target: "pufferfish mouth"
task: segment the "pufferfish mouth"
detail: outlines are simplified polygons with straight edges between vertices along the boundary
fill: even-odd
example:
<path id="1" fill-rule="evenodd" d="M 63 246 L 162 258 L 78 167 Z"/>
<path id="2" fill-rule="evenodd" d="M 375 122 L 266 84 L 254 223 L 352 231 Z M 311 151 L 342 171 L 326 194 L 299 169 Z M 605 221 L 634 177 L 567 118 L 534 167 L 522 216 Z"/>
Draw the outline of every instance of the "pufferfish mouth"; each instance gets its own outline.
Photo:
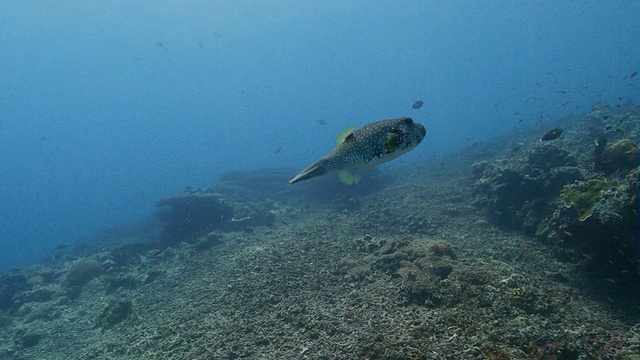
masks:
<path id="1" fill-rule="evenodd" d="M 413 123 L 418 127 L 420 137 L 418 138 L 423 139 L 426 135 L 426 131 L 425 127 L 421 124 L 417 123 Z"/>

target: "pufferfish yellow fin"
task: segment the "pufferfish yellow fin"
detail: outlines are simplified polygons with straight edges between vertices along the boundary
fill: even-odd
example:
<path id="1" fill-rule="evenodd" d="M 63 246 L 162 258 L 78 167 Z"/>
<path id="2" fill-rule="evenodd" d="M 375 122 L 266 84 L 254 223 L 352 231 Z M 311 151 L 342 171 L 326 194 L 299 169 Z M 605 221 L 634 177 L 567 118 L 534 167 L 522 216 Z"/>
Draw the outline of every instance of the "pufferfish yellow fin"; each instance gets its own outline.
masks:
<path id="1" fill-rule="evenodd" d="M 384 144 L 384 147 L 387 154 L 394 152 L 397 148 L 396 141 L 396 134 L 394 133 L 387 133 L 386 136 L 386 140 Z"/>
<path id="2" fill-rule="evenodd" d="M 338 134 L 336 141 L 336 145 L 339 145 L 346 141 L 349 136 L 352 136 L 355 126 L 351 126 L 349 127 Z"/>
<path id="3" fill-rule="evenodd" d="M 340 170 L 338 173 L 340 181 L 345 184 L 350 185 L 359 183 L 359 182 L 361 178 L 360 174 L 356 172 L 345 170 Z"/>

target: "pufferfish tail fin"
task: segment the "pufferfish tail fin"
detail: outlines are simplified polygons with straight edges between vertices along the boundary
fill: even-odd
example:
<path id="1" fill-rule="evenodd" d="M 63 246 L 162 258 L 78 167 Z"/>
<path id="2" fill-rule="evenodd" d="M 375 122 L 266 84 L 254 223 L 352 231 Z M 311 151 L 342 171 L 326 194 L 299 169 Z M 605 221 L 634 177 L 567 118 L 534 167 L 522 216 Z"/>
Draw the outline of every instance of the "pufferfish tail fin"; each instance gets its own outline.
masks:
<path id="1" fill-rule="evenodd" d="M 321 159 L 308 166 L 304 169 L 298 174 L 289 181 L 290 184 L 293 184 L 297 182 L 306 180 L 327 174 L 328 172 L 325 159 Z"/>

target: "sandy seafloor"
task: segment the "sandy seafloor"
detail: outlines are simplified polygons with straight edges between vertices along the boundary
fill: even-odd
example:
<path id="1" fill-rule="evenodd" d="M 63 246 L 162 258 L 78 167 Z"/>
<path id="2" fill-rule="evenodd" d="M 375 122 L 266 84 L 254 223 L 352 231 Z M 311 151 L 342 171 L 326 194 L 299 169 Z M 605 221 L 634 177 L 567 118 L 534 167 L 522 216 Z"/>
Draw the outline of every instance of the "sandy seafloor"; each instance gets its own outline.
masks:
<path id="1" fill-rule="evenodd" d="M 106 248 L 83 256 L 100 262 L 105 269 L 69 294 L 64 282 L 75 256 L 44 265 L 13 270 L 7 275 L 26 277 L 30 290 L 15 295 L 22 304 L 0 311 L 0 358 L 9 359 L 452 359 L 640 359 L 640 329 L 636 287 L 621 289 L 609 280 L 586 275 L 582 261 L 569 261 L 557 254 L 568 250 L 545 243 L 513 228 L 498 228 L 473 201 L 471 167 L 476 161 L 514 156 L 508 146 L 514 138 L 502 138 L 418 165 L 387 167 L 373 174 L 384 180 L 365 177 L 362 181 L 381 181 L 380 185 L 364 192 L 328 192 L 316 197 L 306 193 L 326 189 L 312 184 L 286 185 L 290 172 L 273 172 L 268 175 L 284 181 L 277 191 L 255 188 L 235 200 L 267 204 L 276 218 L 272 225 L 215 233 L 216 242 L 209 245 L 182 243 L 163 249 L 143 249 L 123 260 L 113 261 L 114 248 Z M 519 136 L 528 148 L 538 135 L 530 132 Z M 237 186 L 239 194 L 250 180 Z M 140 239 L 155 236 L 141 233 Z"/>

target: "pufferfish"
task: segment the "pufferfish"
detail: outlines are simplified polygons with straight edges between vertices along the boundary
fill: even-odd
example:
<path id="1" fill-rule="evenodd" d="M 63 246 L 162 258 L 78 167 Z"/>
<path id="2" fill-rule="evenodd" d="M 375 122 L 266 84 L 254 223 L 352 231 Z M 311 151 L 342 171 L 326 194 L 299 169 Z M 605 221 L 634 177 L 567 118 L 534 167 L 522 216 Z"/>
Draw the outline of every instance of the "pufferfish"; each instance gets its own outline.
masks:
<path id="1" fill-rule="evenodd" d="M 288 182 L 292 184 L 337 171 L 340 179 L 343 183 L 351 185 L 360 181 L 359 170 L 371 168 L 394 159 L 412 150 L 422 141 L 426 134 L 424 126 L 407 117 L 402 117 L 373 122 L 355 130 L 354 126 L 348 128 L 338 135 L 336 148 L 332 152 L 308 166 Z"/>

